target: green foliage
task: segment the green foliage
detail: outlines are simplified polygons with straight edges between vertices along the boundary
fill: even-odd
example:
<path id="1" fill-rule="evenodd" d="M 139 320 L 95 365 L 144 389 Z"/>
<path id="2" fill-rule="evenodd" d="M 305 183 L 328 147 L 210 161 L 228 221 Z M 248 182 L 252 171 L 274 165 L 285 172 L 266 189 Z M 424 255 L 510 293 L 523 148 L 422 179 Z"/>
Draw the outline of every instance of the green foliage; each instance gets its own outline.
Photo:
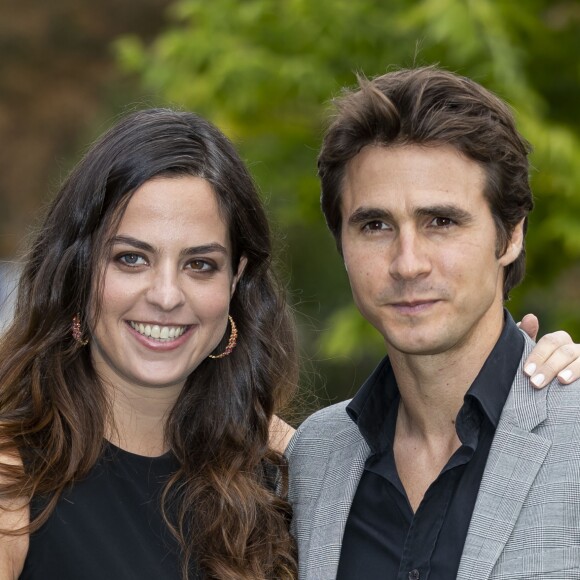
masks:
<path id="1" fill-rule="evenodd" d="M 177 0 L 171 8 L 167 30 L 146 47 L 135 38 L 122 38 L 116 45 L 123 68 L 142 77 L 143 86 L 160 101 L 195 110 L 211 119 L 235 141 L 267 197 L 275 223 L 283 226 L 290 273 L 300 311 L 327 327 L 322 340 L 317 332 L 305 333 L 305 348 L 337 359 L 337 369 L 343 356 L 375 360 L 383 345 L 354 312 L 338 258 L 330 257 L 331 241 L 321 241 L 323 223 L 318 206 L 318 186 L 315 175 L 317 149 L 327 113 L 327 102 L 344 86 L 355 84 L 358 70 L 370 77 L 384 72 L 391 67 L 435 63 L 475 79 L 505 98 L 516 109 L 520 130 L 535 146 L 532 177 L 536 200 L 528 246 L 528 277 L 524 289 L 518 289 L 510 306 L 516 316 L 550 295 L 550 287 L 580 258 L 580 117 L 576 112 L 580 99 L 579 36 L 580 10 L 575 2 L 546 0 L 529 0 L 524 4 L 506 0 L 356 0 L 212 0 Z M 542 321 L 580 335 L 580 314 L 576 303 L 541 308 Z"/>

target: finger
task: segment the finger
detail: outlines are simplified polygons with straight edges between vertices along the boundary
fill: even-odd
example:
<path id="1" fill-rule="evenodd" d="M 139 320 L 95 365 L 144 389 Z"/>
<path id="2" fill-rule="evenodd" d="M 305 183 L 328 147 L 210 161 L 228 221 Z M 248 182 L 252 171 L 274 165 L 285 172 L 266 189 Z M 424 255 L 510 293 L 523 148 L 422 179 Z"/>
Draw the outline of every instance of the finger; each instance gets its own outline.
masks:
<path id="1" fill-rule="evenodd" d="M 580 345 L 570 345 L 570 347 L 561 347 L 564 349 L 572 351 L 575 350 L 576 354 L 575 359 L 567 365 L 566 360 L 571 357 L 559 358 L 558 351 L 540 367 L 537 370 L 530 379 L 532 383 L 535 387 L 542 388 L 549 384 L 552 379 L 557 376 L 560 383 L 564 385 L 568 385 L 576 380 L 580 377 Z M 558 369 L 562 367 L 562 371 Z"/>
<path id="2" fill-rule="evenodd" d="M 561 348 L 567 345 L 574 345 L 570 336 L 566 331 L 557 331 L 545 335 L 540 339 L 526 360 L 524 366 L 524 371 L 530 376 L 534 374 L 538 368 L 542 365 Z M 567 362 L 572 362 L 574 357 Z M 559 370 L 563 370 L 561 367 Z"/>
<path id="3" fill-rule="evenodd" d="M 568 383 L 578 378 L 580 371 L 580 345 L 574 344 L 568 334 L 562 331 L 543 336 L 524 364 L 524 371 L 530 378 L 533 385 L 540 388 L 546 385 L 557 376 L 561 383 Z"/>
<path id="4" fill-rule="evenodd" d="M 569 384 L 576 380 L 580 379 L 580 345 L 575 345 L 578 349 L 579 355 L 576 359 L 563 370 L 558 373 L 558 379 L 560 383 L 565 384 Z"/>
<path id="5" fill-rule="evenodd" d="M 532 340 L 536 340 L 537 335 L 539 330 L 539 322 L 537 317 L 533 314 L 528 314 L 523 317 L 521 322 L 517 324 Z"/>

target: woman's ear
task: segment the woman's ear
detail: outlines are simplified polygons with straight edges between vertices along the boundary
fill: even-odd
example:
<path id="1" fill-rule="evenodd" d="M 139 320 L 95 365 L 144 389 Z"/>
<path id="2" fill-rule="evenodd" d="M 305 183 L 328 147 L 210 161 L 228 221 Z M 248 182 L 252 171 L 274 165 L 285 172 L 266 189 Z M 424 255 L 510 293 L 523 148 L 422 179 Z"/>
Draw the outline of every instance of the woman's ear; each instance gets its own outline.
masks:
<path id="1" fill-rule="evenodd" d="M 247 263 L 247 258 L 244 254 L 240 259 L 237 271 L 234 276 L 232 280 L 230 296 L 232 297 L 235 292 L 236 287 L 239 280 L 242 276 Z"/>

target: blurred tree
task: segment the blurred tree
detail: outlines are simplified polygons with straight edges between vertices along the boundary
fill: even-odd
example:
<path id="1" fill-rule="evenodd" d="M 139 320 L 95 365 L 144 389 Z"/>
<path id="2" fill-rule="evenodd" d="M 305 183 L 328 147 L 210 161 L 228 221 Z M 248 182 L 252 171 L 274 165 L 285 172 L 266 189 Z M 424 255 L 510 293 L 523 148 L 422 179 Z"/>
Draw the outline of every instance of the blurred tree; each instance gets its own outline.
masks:
<path id="1" fill-rule="evenodd" d="M 26 243 L 26 235 L 41 205 L 79 154 L 79 150 L 107 125 L 113 116 L 138 94 L 135 85 L 122 78 L 109 44 L 121 34 L 132 33 L 149 40 L 160 32 L 163 12 L 169 0 L 140 0 L 138 12 L 132 4 L 109 0 L 94 1 L 90 0 L 28 0 L 24 2 L 0 1 L 0 260 L 13 259 Z"/>
<path id="2" fill-rule="evenodd" d="M 340 261 L 329 235 L 325 233 L 318 203 L 318 186 L 315 174 L 317 149 L 326 114 L 325 103 L 344 86 L 353 85 L 357 70 L 374 77 L 391 67 L 436 63 L 477 80 L 507 100 L 516 109 L 520 129 L 535 146 L 533 180 L 537 204 L 528 241 L 528 276 L 524 288 L 515 292 L 510 307 L 517 317 L 532 305 L 546 328 L 565 327 L 579 337 L 578 272 L 572 268 L 580 256 L 580 117 L 576 111 L 580 96 L 580 70 L 578 66 L 580 6 L 576 1 L 530 0 L 524 6 L 507 0 L 393 0 L 387 3 L 373 0 L 243 0 L 178 0 L 171 6 L 169 27 L 148 46 L 135 37 L 124 37 L 116 44 L 123 68 L 139 75 L 146 89 L 157 93 L 158 101 L 196 110 L 214 121 L 236 141 L 268 199 L 275 223 L 283 225 L 287 263 L 297 307 L 302 315 L 303 345 L 328 379 L 329 398 L 344 397 L 358 385 L 351 372 L 362 365 L 362 377 L 383 350 L 377 336 L 353 309 Z M 553 299 L 555 286 L 562 302 Z"/>

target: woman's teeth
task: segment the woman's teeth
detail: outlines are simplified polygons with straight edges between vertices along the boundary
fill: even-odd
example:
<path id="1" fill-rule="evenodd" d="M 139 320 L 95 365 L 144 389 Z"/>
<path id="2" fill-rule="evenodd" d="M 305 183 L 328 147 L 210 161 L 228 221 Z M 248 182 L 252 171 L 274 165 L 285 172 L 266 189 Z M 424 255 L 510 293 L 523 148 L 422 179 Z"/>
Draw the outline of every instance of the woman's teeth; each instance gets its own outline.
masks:
<path id="1" fill-rule="evenodd" d="M 165 326 L 145 324 L 131 321 L 130 322 L 131 327 L 142 335 L 164 342 L 174 340 L 180 337 L 184 333 L 188 326 Z"/>

